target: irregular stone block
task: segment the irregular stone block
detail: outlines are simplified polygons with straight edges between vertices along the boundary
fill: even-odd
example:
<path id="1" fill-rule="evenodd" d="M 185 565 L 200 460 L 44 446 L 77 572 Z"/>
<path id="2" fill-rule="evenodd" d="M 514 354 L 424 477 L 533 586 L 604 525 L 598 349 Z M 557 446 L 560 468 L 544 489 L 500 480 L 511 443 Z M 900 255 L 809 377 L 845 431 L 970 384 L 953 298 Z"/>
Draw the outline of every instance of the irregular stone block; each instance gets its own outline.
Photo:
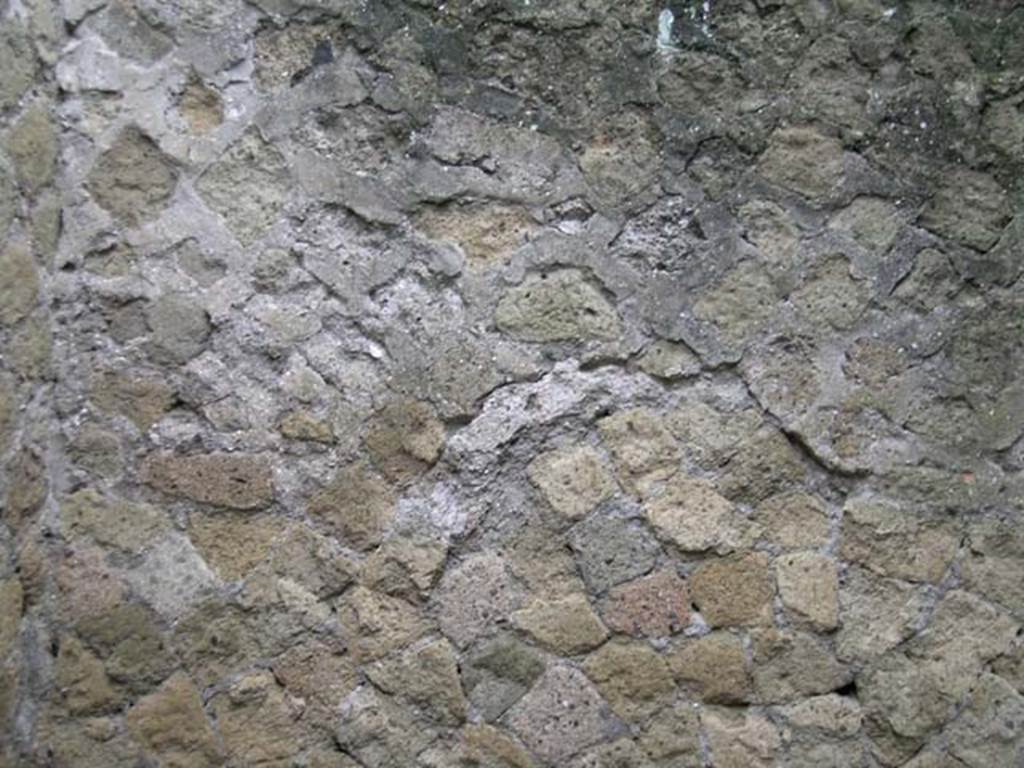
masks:
<path id="1" fill-rule="evenodd" d="M 167 452 L 158 452 L 147 457 L 140 471 L 145 482 L 162 492 L 205 504 L 242 510 L 263 508 L 271 504 L 274 497 L 271 466 L 266 456 L 222 453 L 183 455 Z"/>

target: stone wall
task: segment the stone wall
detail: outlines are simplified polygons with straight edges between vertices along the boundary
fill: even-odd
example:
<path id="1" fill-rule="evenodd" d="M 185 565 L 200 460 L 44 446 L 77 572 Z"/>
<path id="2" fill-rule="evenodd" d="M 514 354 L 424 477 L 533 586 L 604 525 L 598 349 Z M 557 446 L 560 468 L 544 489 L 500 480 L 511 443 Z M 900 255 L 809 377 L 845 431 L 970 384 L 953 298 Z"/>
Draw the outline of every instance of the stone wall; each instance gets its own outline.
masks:
<path id="1" fill-rule="evenodd" d="M 1024 290 L 1024 5 L 1013 0 L 446 0 L 0 0 L 0 767 L 545 768 L 1013 768 L 1024 764 Z"/>

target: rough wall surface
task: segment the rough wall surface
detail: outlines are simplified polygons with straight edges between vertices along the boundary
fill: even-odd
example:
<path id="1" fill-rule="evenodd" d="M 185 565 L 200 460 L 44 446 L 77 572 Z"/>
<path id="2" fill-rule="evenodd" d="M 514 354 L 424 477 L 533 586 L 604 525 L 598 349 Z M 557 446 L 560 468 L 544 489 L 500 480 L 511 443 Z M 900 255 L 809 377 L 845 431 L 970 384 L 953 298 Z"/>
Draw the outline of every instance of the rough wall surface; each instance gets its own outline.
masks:
<path id="1" fill-rule="evenodd" d="M 1013 0 L 889 2 L 870 0 L 446 0 L 0 0 L 0 766 L 76 768 L 351 767 L 624 768 L 1011 768 L 1024 765 L 1024 441 L 1024 6 Z"/>

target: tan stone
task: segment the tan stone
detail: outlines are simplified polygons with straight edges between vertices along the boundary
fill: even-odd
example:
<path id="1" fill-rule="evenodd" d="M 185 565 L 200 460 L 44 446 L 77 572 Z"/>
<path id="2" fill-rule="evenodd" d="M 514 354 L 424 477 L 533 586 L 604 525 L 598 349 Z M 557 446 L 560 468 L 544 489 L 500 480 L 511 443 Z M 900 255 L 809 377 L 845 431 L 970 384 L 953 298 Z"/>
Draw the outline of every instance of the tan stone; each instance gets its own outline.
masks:
<path id="1" fill-rule="evenodd" d="M 279 519 L 268 516 L 256 516 L 220 513 L 210 514 L 197 513 L 190 516 L 188 536 L 205 561 L 212 567 L 223 580 L 232 581 L 244 578 L 256 565 L 268 557 L 274 543 L 286 533 L 286 527 Z"/>
<path id="2" fill-rule="evenodd" d="M 87 186 L 96 202 L 116 219 L 132 226 L 156 217 L 167 204 L 175 189 L 178 175 L 170 161 L 150 138 L 135 127 L 129 127 L 121 132 L 110 147 L 99 158 L 89 174 Z"/>
<path id="3" fill-rule="evenodd" d="M 157 690 L 139 701 L 127 713 L 125 722 L 130 733 L 161 760 L 161 764 L 183 768 L 203 768 L 222 764 L 215 736 L 205 715 L 199 693 L 193 682 L 185 674 L 179 673 L 171 677 Z"/>
<path id="4" fill-rule="evenodd" d="M 838 658 L 864 663 L 883 654 L 911 637 L 929 604 L 926 587 L 892 579 L 887 579 L 858 567 L 852 567 L 847 570 L 839 593 L 841 626 L 835 639 Z"/>
<path id="5" fill-rule="evenodd" d="M 582 518 L 601 502 L 611 497 L 616 492 L 616 484 L 600 455 L 590 446 L 570 446 L 541 454 L 528 465 L 527 472 L 529 478 L 553 509 L 571 520 Z"/>
<path id="6" fill-rule="evenodd" d="M 748 710 L 740 712 L 718 708 L 709 708 L 702 712 L 701 719 L 708 741 L 709 748 L 715 768 L 772 768 L 776 765 L 782 745 L 781 737 L 775 725 L 765 716 Z"/>
<path id="7" fill-rule="evenodd" d="M 387 539 L 364 563 L 361 575 L 361 582 L 371 589 L 412 601 L 419 601 L 427 598 L 445 563 L 448 548 L 443 540 L 426 536 L 404 535 Z"/>
<path id="8" fill-rule="evenodd" d="M 583 589 L 583 581 L 577 571 L 577 566 L 567 545 L 565 534 L 537 519 L 532 519 L 518 533 L 513 542 L 508 558 L 508 564 L 513 574 L 533 591 L 538 592 L 569 594 Z"/>
<path id="9" fill-rule="evenodd" d="M 8 578 L 0 581 L 0 659 L 4 658 L 13 647 L 17 638 L 20 627 L 23 610 L 23 590 L 20 580 L 16 578 Z"/>
<path id="10" fill-rule="evenodd" d="M 534 342 L 613 340 L 621 334 L 620 319 L 615 308 L 598 288 L 593 285 L 582 272 L 574 269 L 560 269 L 547 273 L 531 273 L 518 285 L 510 289 L 499 301 L 494 318 L 498 329 L 516 340 Z"/>
<path id="11" fill-rule="evenodd" d="M 720 411 L 704 403 L 699 402 L 686 402 L 665 414 L 665 424 L 679 442 L 685 455 L 700 466 L 709 469 L 717 468 L 733 455 L 746 436 L 756 432 L 763 418 L 752 408 L 728 412 Z"/>
<path id="12" fill-rule="evenodd" d="M 772 496 L 760 503 L 755 510 L 754 519 L 761 529 L 760 538 L 783 549 L 812 549 L 824 546 L 828 542 L 829 532 L 829 522 L 827 510 L 819 498 L 805 492 L 795 491 Z"/>
<path id="13" fill-rule="evenodd" d="M 425 210 L 416 220 L 416 226 L 432 239 L 451 242 L 459 246 L 466 255 L 469 266 L 473 268 L 488 268 L 501 264 L 519 247 L 528 241 L 539 227 L 524 209 L 501 204 L 492 204 L 471 206 L 446 206 L 442 208 Z"/>
<path id="14" fill-rule="evenodd" d="M 331 425 L 326 421 L 305 410 L 296 410 L 288 413 L 282 418 L 279 424 L 279 430 L 284 437 L 294 440 L 317 442 L 327 444 L 335 442 L 335 437 Z"/>
<path id="15" fill-rule="evenodd" d="M 705 480 L 677 475 L 666 483 L 663 489 L 645 502 L 644 509 L 647 518 L 661 539 L 673 544 L 685 552 L 699 552 L 711 550 L 724 554 L 736 549 L 743 541 L 743 523 L 730 502 L 716 492 L 711 484 Z"/>
<path id="16" fill-rule="evenodd" d="M 699 700 L 710 703 L 734 704 L 749 701 L 752 695 L 752 682 L 747 666 L 746 658 L 740 637 L 724 632 L 714 632 L 708 635 L 686 642 L 668 656 L 668 663 L 677 682 Z"/>
<path id="17" fill-rule="evenodd" d="M 377 593 L 363 587 L 356 587 L 345 594 L 338 606 L 338 615 L 352 655 L 359 661 L 375 660 L 408 645 L 429 631 L 432 625 L 414 606 L 400 599 Z"/>
<path id="18" fill-rule="evenodd" d="M 760 171 L 770 181 L 804 196 L 813 202 L 823 202 L 836 192 L 843 179 L 844 173 L 842 145 L 835 139 L 821 135 L 811 128 L 801 127 L 791 127 L 778 129 L 773 133 L 769 147 L 761 157 Z"/>
<path id="19" fill-rule="evenodd" d="M 803 552 L 780 556 L 775 563 L 775 572 L 781 601 L 789 616 L 798 624 L 804 624 L 818 631 L 833 630 L 838 624 L 838 565 L 832 558 L 812 552 Z"/>
<path id="20" fill-rule="evenodd" d="M 223 121 L 224 113 L 222 100 L 217 92 L 204 84 L 196 78 L 191 78 L 187 84 L 178 101 L 178 109 L 192 132 L 200 135 L 208 133 L 218 127 Z"/>
<path id="21" fill-rule="evenodd" d="M 646 373 L 657 378 L 668 380 L 675 380 L 695 376 L 701 372 L 701 361 L 685 344 L 663 340 L 658 340 L 645 349 L 637 361 L 638 368 Z"/>
<path id="22" fill-rule="evenodd" d="M 699 721 L 697 711 L 689 702 L 679 702 L 674 705 L 661 710 L 648 721 L 637 740 L 638 744 L 654 765 L 660 768 L 701 768 L 704 764 L 701 745 Z"/>
<path id="23" fill-rule="evenodd" d="M 19 119 L 12 128 L 5 143 L 8 154 L 14 163 L 17 178 L 22 187 L 32 194 L 51 183 L 54 177 L 58 155 L 57 133 L 49 110 L 42 103 L 37 102 L 24 111 Z"/>
<path id="24" fill-rule="evenodd" d="M 191 455 L 180 455 L 169 452 L 158 452 L 146 457 L 141 470 L 144 481 L 167 494 L 186 498 L 205 504 L 242 510 L 263 508 L 272 503 L 274 496 L 271 465 L 265 456 L 222 453 Z"/>
<path id="25" fill-rule="evenodd" d="M 499 768 L 534 768 L 535 764 L 528 752 L 510 737 L 493 726 L 483 724 L 479 725 L 467 725 L 462 732 L 462 742 L 465 754 L 471 764 Z"/>
<path id="26" fill-rule="evenodd" d="M 852 672 L 844 665 L 837 661 L 831 650 L 818 638 L 807 633 L 772 629 L 756 629 L 751 632 L 752 660 L 752 671 L 757 701 L 765 703 L 787 702 L 810 695 L 823 694 L 840 688 L 852 679 Z"/>
<path id="27" fill-rule="evenodd" d="M 612 588 L 602 613 L 605 622 L 612 630 L 637 636 L 654 638 L 665 637 L 681 631 L 687 626 L 690 618 L 689 594 L 685 583 L 672 568 L 665 568 L 655 573 Z"/>
<path id="28" fill-rule="evenodd" d="M 65 636 L 61 638 L 56 667 L 56 677 L 60 698 L 70 713 L 77 715 L 92 714 L 108 711 L 118 703 L 120 698 L 112 687 L 104 669 L 103 663 L 73 636 Z"/>
<path id="29" fill-rule="evenodd" d="M 210 702 L 211 712 L 215 718 L 228 760 L 234 765 L 279 765 L 290 759 L 299 751 L 303 736 L 299 720 L 302 714 L 301 704 L 287 696 L 269 671 L 262 670 L 246 674 L 234 681 L 225 691 L 214 696 Z"/>
<path id="30" fill-rule="evenodd" d="M 780 430 L 770 427 L 764 427 L 743 442 L 726 466 L 718 483 L 720 492 L 730 500 L 752 504 L 756 504 L 776 494 L 789 490 L 805 481 L 807 474 L 807 469 L 799 453 Z"/>
<path id="31" fill-rule="evenodd" d="M 620 411 L 599 421 L 598 426 L 601 436 L 615 463 L 620 482 L 629 490 L 640 495 L 646 494 L 654 484 L 672 476 L 678 468 L 680 457 L 679 449 L 675 441 L 664 425 L 664 419 L 654 411 L 646 408 L 634 408 Z"/>
<path id="32" fill-rule="evenodd" d="M 957 551 L 960 537 L 952 524 L 944 520 L 922 518 L 919 514 L 899 509 L 892 503 L 867 499 L 852 499 L 844 507 L 840 553 L 844 560 L 859 563 L 878 574 L 910 581 L 924 581 L 936 583 L 942 579 Z"/>
<path id="33" fill-rule="evenodd" d="M 345 552 L 337 541 L 321 534 L 304 524 L 289 525 L 286 535 L 272 549 L 269 565 L 272 572 L 282 578 L 300 585 L 320 599 L 328 598 L 339 594 L 354 581 L 358 572 L 358 564 Z"/>
<path id="34" fill-rule="evenodd" d="M 37 313 L 28 317 L 15 332 L 10 343 L 10 358 L 13 369 L 26 379 L 50 379 L 53 374 L 52 360 L 53 342 L 48 319 L 45 315 Z"/>
<path id="35" fill-rule="evenodd" d="M 98 547 L 84 543 L 78 543 L 75 547 L 62 552 L 57 567 L 56 583 L 59 594 L 59 605 L 62 617 L 71 622 L 94 615 L 101 615 L 112 609 L 126 598 L 126 587 L 114 569 L 107 565 L 105 552 Z"/>
<path id="36" fill-rule="evenodd" d="M 816 734 L 825 733 L 841 737 L 851 737 L 859 733 L 862 723 L 862 710 L 857 698 L 830 693 L 825 695 L 812 697 L 780 709 L 781 713 L 791 727 L 800 730 L 806 730 Z"/>
<path id="37" fill-rule="evenodd" d="M 101 410 L 107 413 L 115 413 L 125 416 L 134 423 L 139 430 L 144 432 L 160 420 L 175 402 L 175 391 L 165 380 L 156 378 L 112 371 L 104 371 L 94 380 L 90 396 L 94 404 Z"/>
<path id="38" fill-rule="evenodd" d="M 410 702 L 434 721 L 442 725 L 455 726 L 465 721 L 467 704 L 460 682 L 457 659 L 450 643 L 445 639 L 441 638 L 410 649 L 400 655 L 376 663 L 365 668 L 365 673 L 376 686 L 385 692 Z"/>
<path id="39" fill-rule="evenodd" d="M 438 459 L 444 446 L 446 435 L 444 426 L 431 405 L 423 402 L 407 400 L 399 400 L 390 403 L 371 418 L 365 441 L 370 457 L 378 469 L 391 480 L 402 483 L 410 482 L 431 467 Z"/>
<path id="40" fill-rule="evenodd" d="M 624 719 L 632 721 L 643 720 L 664 705 L 675 689 L 671 673 L 665 659 L 646 644 L 637 642 L 624 643 L 610 642 L 587 657 L 583 664 L 583 670 L 608 702 L 614 712 Z"/>
<path id="41" fill-rule="evenodd" d="M 93 489 L 83 489 L 62 499 L 60 508 L 62 535 L 69 540 L 82 535 L 88 536 L 98 543 L 114 547 L 133 554 L 138 554 L 170 529 L 170 522 L 162 511 L 152 506 L 119 499 L 107 499 Z"/>
<path id="42" fill-rule="evenodd" d="M 41 457 L 36 450 L 29 448 L 22 448 L 8 464 L 8 485 L 5 507 L 0 509 L 0 515 L 16 532 L 26 525 L 47 498 L 47 474 Z"/>
<path id="43" fill-rule="evenodd" d="M 544 645 L 563 656 L 574 655 L 588 651 L 601 644 L 609 635 L 583 594 L 571 594 L 561 597 L 538 596 L 511 615 L 513 624 L 531 635 Z"/>
<path id="44" fill-rule="evenodd" d="M 695 604 L 707 622 L 713 627 L 759 625 L 771 623 L 771 601 L 773 594 L 768 567 L 768 557 L 763 553 L 749 553 L 711 561 L 696 570 L 690 580 L 690 593 Z"/>
<path id="45" fill-rule="evenodd" d="M 3 276 L 0 286 L 0 325 L 12 325 L 28 315 L 36 304 L 39 291 L 39 281 L 36 264 L 32 255 L 24 245 L 17 243 L 9 243 L 0 250 L 0 272 Z"/>
<path id="46" fill-rule="evenodd" d="M 351 546 L 363 550 L 379 545 L 395 513 L 397 499 L 389 487 L 363 464 L 353 464 L 340 471 L 325 488 L 311 497 L 308 506 L 310 514 L 322 520 Z"/>
<path id="47" fill-rule="evenodd" d="M 304 701 L 306 706 L 303 717 L 306 722 L 329 731 L 335 727 L 336 713 L 341 703 L 356 687 L 360 678 L 355 660 L 351 656 L 328 644 L 315 640 L 293 646 L 273 661 L 271 666 L 274 676 L 292 697 Z"/>

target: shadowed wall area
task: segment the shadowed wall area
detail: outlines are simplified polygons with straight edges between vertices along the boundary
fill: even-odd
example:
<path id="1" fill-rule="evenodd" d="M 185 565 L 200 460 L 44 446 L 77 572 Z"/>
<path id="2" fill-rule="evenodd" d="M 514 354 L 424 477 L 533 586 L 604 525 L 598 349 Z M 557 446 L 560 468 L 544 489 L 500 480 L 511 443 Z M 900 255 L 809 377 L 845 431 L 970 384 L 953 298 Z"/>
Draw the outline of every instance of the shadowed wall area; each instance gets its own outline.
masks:
<path id="1" fill-rule="evenodd" d="M 1024 2 L 992 0 L 0 0 L 0 768 L 1018 768 L 1024 761 Z"/>

